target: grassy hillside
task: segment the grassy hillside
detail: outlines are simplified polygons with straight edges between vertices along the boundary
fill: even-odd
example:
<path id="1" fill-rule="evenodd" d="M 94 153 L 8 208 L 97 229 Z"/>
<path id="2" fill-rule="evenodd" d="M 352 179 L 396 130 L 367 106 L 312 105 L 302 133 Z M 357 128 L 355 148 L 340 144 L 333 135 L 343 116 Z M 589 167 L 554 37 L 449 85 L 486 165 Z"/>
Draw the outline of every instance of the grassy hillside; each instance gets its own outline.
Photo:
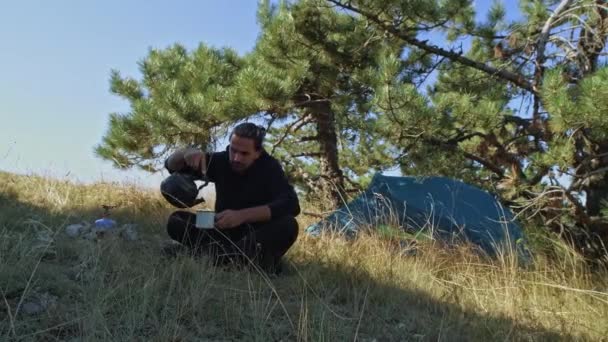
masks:
<path id="1" fill-rule="evenodd" d="M 351 243 L 334 236 L 314 238 L 302 235 L 287 256 L 286 275 L 270 278 L 252 271 L 231 271 L 212 268 L 205 259 L 186 256 L 167 258 L 160 253 L 161 242 L 168 238 L 163 224 L 172 210 L 156 193 L 114 184 L 75 185 L 65 181 L 0 173 L 0 303 L 0 338 L 13 340 L 212 341 L 340 341 L 344 340 L 379 341 L 602 340 L 608 336 L 608 278 L 605 272 L 590 273 L 564 245 L 559 258 L 551 262 L 539 255 L 534 266 L 524 269 L 515 267 L 508 256 L 494 261 L 483 260 L 464 249 L 445 251 L 429 242 L 418 246 L 415 253 L 400 253 L 390 238 L 370 235 Z M 137 223 L 140 240 L 130 242 L 113 235 L 96 241 L 70 237 L 65 234 L 65 225 L 98 219 L 102 204 L 118 205 L 111 216 L 121 223 Z M 311 223 L 301 216 L 301 228 Z"/>

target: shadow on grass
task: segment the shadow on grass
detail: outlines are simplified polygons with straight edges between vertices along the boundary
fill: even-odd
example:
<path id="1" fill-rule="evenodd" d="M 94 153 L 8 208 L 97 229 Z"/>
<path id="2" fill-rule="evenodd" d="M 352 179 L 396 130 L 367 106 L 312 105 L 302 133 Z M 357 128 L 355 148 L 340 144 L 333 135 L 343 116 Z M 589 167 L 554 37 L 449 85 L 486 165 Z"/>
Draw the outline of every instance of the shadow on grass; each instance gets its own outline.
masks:
<path id="1" fill-rule="evenodd" d="M 213 269 L 205 260 L 186 257 L 171 259 L 162 258 L 155 247 L 146 245 L 146 239 L 134 245 L 123 241 L 93 242 L 64 237 L 62 225 L 83 219 L 90 221 L 98 217 L 99 209 L 83 210 L 76 213 L 54 212 L 19 201 L 14 193 L 0 193 L 0 229 L 4 235 L 0 247 L 0 287 L 2 291 L 0 321 L 0 335 L 17 340 L 67 340 L 71 338 L 117 340 L 233 340 L 288 341 L 297 340 L 330 341 L 357 340 L 366 341 L 455 340 L 560 340 L 573 338 L 537 327 L 526 326 L 507 318 L 495 317 L 437 300 L 420 291 L 394 287 L 360 270 L 342 265 L 325 265 L 312 258 L 306 263 L 290 264 L 282 277 L 270 278 L 251 272 Z M 44 312 L 29 315 L 15 310 L 20 301 L 25 302 L 33 293 L 51 293 L 58 301 Z M 38 251 L 29 240 L 35 238 L 27 231 L 34 226 L 33 222 L 57 229 L 54 241 Z M 144 214 L 134 216 L 127 211 L 117 210 L 114 216 L 117 220 L 134 220 L 154 227 L 157 233 L 166 235 L 164 227 Z"/>
<path id="2" fill-rule="evenodd" d="M 292 273 L 289 279 L 278 280 L 285 283 L 291 281 L 307 284 L 304 297 L 309 303 L 304 311 L 300 309 L 300 324 L 302 312 L 307 316 L 304 320 L 309 327 L 309 339 L 314 340 L 351 340 L 359 339 L 369 341 L 413 341 L 417 340 L 432 341 L 477 341 L 500 340 L 535 340 L 546 341 L 570 339 L 574 338 L 538 327 L 527 326 L 506 317 L 498 317 L 462 308 L 461 306 L 439 300 L 419 290 L 394 286 L 372 277 L 362 271 L 334 266 L 307 265 L 301 268 L 300 273 L 304 274 L 304 279 Z"/>

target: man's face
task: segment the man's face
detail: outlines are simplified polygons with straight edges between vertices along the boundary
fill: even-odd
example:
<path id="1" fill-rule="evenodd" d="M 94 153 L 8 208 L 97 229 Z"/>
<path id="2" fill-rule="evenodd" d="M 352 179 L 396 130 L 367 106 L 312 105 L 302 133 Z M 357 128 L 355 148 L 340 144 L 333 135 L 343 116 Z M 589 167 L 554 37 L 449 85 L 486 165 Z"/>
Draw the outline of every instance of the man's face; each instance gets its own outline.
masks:
<path id="1" fill-rule="evenodd" d="M 261 150 L 255 150 L 254 140 L 249 138 L 244 138 L 237 135 L 233 134 L 230 140 L 229 153 L 230 162 L 232 169 L 236 172 L 240 173 L 244 172 L 247 168 L 251 166 L 256 159 L 261 155 Z"/>

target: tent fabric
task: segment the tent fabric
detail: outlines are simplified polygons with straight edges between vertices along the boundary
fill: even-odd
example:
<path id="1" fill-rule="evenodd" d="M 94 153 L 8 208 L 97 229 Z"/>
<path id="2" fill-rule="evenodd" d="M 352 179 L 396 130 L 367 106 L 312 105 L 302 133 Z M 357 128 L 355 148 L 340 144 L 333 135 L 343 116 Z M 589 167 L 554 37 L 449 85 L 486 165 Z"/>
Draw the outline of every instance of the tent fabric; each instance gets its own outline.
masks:
<path id="1" fill-rule="evenodd" d="M 355 199 L 318 222 L 306 228 L 307 233 L 317 235 L 326 230 L 338 231 L 352 236 L 362 229 L 375 227 L 385 224 L 397 224 L 406 231 L 415 232 L 425 231 L 431 233 L 433 237 L 448 241 L 460 241 L 464 239 L 478 246 L 490 255 L 495 255 L 499 248 L 513 248 L 518 250 L 518 254 L 524 255 L 523 234 L 521 228 L 515 221 L 512 212 L 501 204 L 493 195 L 481 189 L 458 180 L 442 177 L 427 177 L 423 178 L 409 177 L 385 176 L 377 173 L 366 190 Z"/>

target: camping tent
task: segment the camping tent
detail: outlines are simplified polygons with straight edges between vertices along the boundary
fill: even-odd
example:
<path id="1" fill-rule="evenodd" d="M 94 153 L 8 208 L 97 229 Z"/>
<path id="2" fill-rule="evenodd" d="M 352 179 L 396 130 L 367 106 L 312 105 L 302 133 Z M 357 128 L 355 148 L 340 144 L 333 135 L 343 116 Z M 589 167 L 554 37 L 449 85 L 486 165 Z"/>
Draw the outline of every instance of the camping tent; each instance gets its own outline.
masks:
<path id="1" fill-rule="evenodd" d="M 355 199 L 332 213 L 321 221 L 306 228 L 307 233 L 317 235 L 324 230 L 333 230 L 353 235 L 362 228 L 397 223 L 402 228 L 412 232 L 428 231 L 433 237 L 448 241 L 460 241 L 464 239 L 478 246 L 490 255 L 495 255 L 498 248 L 509 247 L 516 248 L 519 255 L 528 255 L 524 250 L 522 232 L 511 211 L 505 207 L 491 194 L 481 189 L 457 180 L 441 177 L 427 177 L 423 178 L 386 176 L 377 173 L 373 178 L 368 188 Z"/>

